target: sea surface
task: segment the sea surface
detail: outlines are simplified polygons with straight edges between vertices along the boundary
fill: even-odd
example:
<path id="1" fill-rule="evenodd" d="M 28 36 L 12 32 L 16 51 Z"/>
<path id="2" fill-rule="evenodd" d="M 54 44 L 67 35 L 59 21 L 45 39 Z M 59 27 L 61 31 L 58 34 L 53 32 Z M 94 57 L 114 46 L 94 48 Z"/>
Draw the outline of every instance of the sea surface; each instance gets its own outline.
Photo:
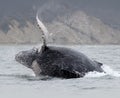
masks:
<path id="1" fill-rule="evenodd" d="M 103 69 L 104 69 L 106 73 L 102 73 L 92 72 L 86 74 L 84 78 L 70 79 L 64 79 L 44 77 L 35 77 L 34 73 L 31 70 L 16 62 L 14 58 L 16 53 L 20 51 L 30 49 L 34 47 L 40 47 L 40 45 L 0 45 L 0 98 L 120 98 L 120 46 L 114 45 L 110 45 L 98 46 L 100 45 L 92 46 L 85 45 L 77 46 L 78 45 L 72 46 L 65 46 L 75 50 L 83 53 L 93 60 L 96 60 L 103 63 Z"/>

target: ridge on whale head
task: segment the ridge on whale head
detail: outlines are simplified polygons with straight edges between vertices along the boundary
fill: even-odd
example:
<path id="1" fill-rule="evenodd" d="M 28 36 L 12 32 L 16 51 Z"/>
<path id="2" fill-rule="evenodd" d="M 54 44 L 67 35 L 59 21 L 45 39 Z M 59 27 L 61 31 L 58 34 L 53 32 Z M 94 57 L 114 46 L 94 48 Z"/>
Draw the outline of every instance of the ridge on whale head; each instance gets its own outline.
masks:
<path id="1" fill-rule="evenodd" d="M 70 78 L 76 78 L 83 77 L 86 73 L 91 71 L 104 72 L 102 68 L 101 69 L 102 63 L 96 62 L 98 61 L 93 61 L 83 54 L 81 53 L 68 48 L 60 47 L 51 46 L 47 46 L 46 41 L 47 38 L 46 35 L 48 32 L 46 28 L 43 23 L 39 20 L 38 16 L 36 17 L 38 24 L 39 28 L 41 29 L 43 34 L 42 38 L 43 40 L 43 44 L 41 48 L 42 49 L 36 48 L 24 51 L 19 52 L 15 57 L 16 61 L 29 68 L 33 70 L 36 76 L 45 75 L 51 76 L 53 77 Z"/>

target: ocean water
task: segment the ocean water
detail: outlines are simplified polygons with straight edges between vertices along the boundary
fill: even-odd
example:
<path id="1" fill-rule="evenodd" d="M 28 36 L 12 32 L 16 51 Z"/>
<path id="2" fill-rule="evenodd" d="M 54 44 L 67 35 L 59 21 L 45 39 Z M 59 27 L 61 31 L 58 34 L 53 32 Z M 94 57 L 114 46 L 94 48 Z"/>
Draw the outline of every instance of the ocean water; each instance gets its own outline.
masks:
<path id="1" fill-rule="evenodd" d="M 115 45 L 97 46 L 89 46 L 85 45 L 81 46 L 68 46 L 68 47 L 81 52 L 88 56 L 90 58 L 98 61 L 104 63 L 103 68 L 106 72 L 107 73 L 103 73 L 91 72 L 86 74 L 84 78 L 70 79 L 60 79 L 56 78 L 40 77 L 39 78 L 34 76 L 34 74 L 31 70 L 16 62 L 14 59 L 15 54 L 22 50 L 26 50 L 36 46 L 37 45 L 0 45 L 0 98 L 120 98 L 120 46 Z"/>

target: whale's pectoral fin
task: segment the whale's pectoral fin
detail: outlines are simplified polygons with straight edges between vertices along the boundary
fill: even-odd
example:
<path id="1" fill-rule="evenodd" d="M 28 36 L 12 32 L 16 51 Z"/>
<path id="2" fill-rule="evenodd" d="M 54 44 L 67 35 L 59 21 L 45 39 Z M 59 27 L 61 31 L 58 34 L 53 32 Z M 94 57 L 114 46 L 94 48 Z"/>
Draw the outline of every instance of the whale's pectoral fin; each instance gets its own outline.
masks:
<path id="1" fill-rule="evenodd" d="M 77 71 L 70 71 L 62 69 L 61 71 L 61 75 L 65 78 L 77 78 L 82 77 L 86 74 L 84 73 L 80 73 Z"/>
<path id="2" fill-rule="evenodd" d="M 97 61 L 93 61 L 96 63 L 101 67 L 103 64 Z"/>
<path id="3" fill-rule="evenodd" d="M 42 71 L 39 66 L 39 65 L 35 59 L 32 64 L 31 68 L 37 77 L 38 76 L 39 76 Z"/>

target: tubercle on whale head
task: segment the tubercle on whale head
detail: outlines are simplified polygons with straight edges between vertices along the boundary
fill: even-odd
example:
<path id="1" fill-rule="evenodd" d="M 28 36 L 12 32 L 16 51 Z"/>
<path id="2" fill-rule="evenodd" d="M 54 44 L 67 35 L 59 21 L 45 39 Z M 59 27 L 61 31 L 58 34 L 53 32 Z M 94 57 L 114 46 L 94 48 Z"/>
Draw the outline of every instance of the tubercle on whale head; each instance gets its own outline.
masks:
<path id="1" fill-rule="evenodd" d="M 49 48 L 45 45 L 42 45 L 41 48 L 34 48 L 29 50 L 23 51 L 21 51 L 15 55 L 15 60 L 19 63 L 29 68 L 31 68 L 31 66 L 34 60 L 36 60 L 38 57 L 39 56 Z"/>
<path id="2" fill-rule="evenodd" d="M 36 48 L 34 48 L 29 50 L 23 51 L 22 51 L 16 54 L 15 56 L 15 60 L 21 64 L 29 68 L 31 68 L 31 66 L 33 62 L 37 57 L 38 53 L 38 49 Z"/>

